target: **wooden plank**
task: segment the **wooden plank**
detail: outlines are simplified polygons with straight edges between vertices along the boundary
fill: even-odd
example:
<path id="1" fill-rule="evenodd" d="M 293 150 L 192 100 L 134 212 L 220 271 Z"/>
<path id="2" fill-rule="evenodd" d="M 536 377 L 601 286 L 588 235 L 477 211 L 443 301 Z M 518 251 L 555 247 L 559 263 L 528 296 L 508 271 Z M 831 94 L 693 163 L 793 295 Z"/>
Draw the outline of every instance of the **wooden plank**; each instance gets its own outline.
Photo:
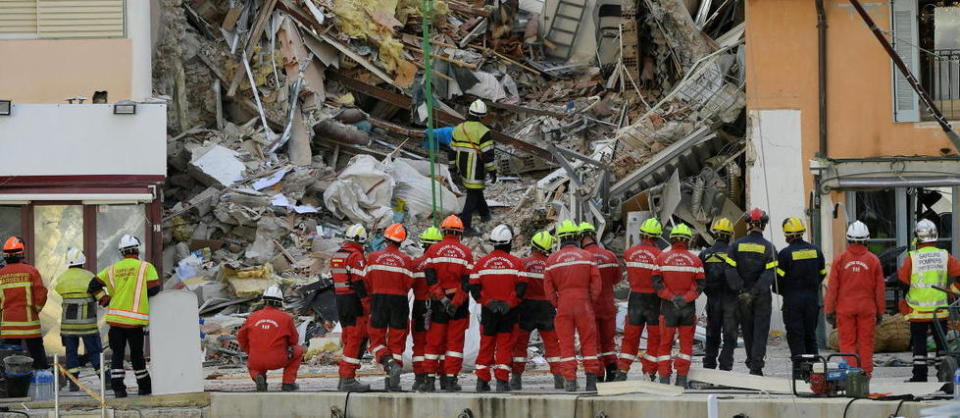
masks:
<path id="1" fill-rule="evenodd" d="M 263 6 L 258 13 L 248 37 L 243 47 L 248 57 L 252 56 L 253 50 L 258 43 L 262 35 L 268 21 L 276 5 L 278 0 L 266 0 Z M 231 83 L 226 95 L 232 98 L 235 94 L 246 74 L 242 71 L 237 71 Z M 256 88 L 256 86 L 251 86 L 251 88 Z"/>
<path id="2" fill-rule="evenodd" d="M 601 396 L 616 395 L 631 393 L 645 393 L 666 396 L 678 396 L 684 394 L 684 390 L 681 386 L 663 384 L 642 380 L 627 380 L 629 381 L 610 382 L 597 384 L 597 394 Z"/>
<path id="3" fill-rule="evenodd" d="M 710 369 L 705 369 L 695 368 L 689 372 L 688 379 L 692 381 L 697 381 L 721 386 L 746 389 L 776 393 L 792 393 L 791 384 L 789 379 L 778 378 L 752 375 L 741 373 Z M 797 381 L 797 388 L 799 392 L 810 392 L 808 383 Z"/>

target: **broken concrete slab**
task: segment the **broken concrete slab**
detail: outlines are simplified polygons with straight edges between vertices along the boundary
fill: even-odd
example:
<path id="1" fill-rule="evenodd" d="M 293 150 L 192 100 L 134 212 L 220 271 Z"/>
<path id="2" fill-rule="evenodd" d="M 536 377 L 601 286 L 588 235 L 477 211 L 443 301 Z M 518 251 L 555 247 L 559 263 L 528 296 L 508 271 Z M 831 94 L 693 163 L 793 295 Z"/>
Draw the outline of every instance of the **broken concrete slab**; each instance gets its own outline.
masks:
<path id="1" fill-rule="evenodd" d="M 212 144 L 195 149 L 189 164 L 190 173 L 201 182 L 209 186 L 228 187 L 243 179 L 246 167 L 239 159 L 239 153 L 220 145 Z"/>

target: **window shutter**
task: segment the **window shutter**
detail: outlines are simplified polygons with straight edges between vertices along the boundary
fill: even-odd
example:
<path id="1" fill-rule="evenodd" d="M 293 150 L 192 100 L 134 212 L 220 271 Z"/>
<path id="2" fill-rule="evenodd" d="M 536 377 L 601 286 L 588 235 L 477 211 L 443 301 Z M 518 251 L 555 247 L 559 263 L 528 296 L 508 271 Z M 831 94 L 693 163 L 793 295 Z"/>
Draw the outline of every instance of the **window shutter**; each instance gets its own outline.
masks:
<path id="1" fill-rule="evenodd" d="M 919 76 L 918 21 L 918 15 L 917 0 L 892 0 L 893 8 L 891 16 L 893 32 L 893 45 L 896 52 L 915 76 Z M 893 94 L 894 118 L 895 122 L 915 122 L 920 120 L 919 97 L 905 77 L 900 72 L 898 68 L 891 63 L 893 74 Z"/>
<path id="2" fill-rule="evenodd" d="M 37 25 L 39 38 L 97 38 L 124 37 L 124 0 L 37 0 Z"/>
<path id="3" fill-rule="evenodd" d="M 36 6 L 37 0 L 0 0 L 0 37 L 7 38 L 12 38 L 21 37 L 32 38 L 36 31 Z"/>

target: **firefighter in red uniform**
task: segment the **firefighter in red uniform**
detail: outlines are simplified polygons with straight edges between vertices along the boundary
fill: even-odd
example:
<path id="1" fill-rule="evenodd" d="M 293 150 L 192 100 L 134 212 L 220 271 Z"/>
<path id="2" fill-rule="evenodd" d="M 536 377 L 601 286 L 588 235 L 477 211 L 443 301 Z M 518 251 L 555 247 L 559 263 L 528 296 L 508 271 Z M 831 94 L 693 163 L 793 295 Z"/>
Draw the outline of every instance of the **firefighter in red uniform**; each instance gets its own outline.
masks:
<path id="1" fill-rule="evenodd" d="M 868 376 L 872 376 L 874 346 L 875 326 L 881 319 L 886 304 L 885 295 L 885 285 L 882 266 L 877 256 L 870 252 L 864 244 L 869 237 L 869 231 L 866 225 L 859 221 L 855 221 L 848 227 L 847 234 L 848 247 L 844 252 L 835 257 L 831 269 L 825 301 L 824 311 L 827 322 L 837 327 L 838 335 L 839 351 L 845 353 L 856 353 L 860 358 L 860 366 Z M 853 358 L 848 358 L 847 362 L 852 367 L 858 366 Z"/>
<path id="2" fill-rule="evenodd" d="M 402 367 L 402 355 L 404 351 L 409 327 L 409 307 L 408 296 L 413 284 L 412 260 L 398 248 L 406 238 L 406 231 L 402 224 L 391 224 L 384 232 L 386 243 L 386 249 L 369 254 L 365 275 L 370 286 L 371 302 L 371 314 L 369 330 L 371 349 L 376 361 L 383 366 L 388 375 L 385 389 L 389 391 L 400 391 L 400 378 Z"/>
<path id="3" fill-rule="evenodd" d="M 424 253 L 413 261 L 413 269 L 414 275 L 413 288 L 414 300 L 412 312 L 410 329 L 413 341 L 412 350 L 412 366 L 415 376 L 415 380 L 412 390 L 418 392 L 426 376 L 424 365 L 424 355 L 426 347 L 427 333 L 429 326 L 429 314 L 432 307 L 429 297 L 429 289 L 424 272 L 424 266 L 426 262 L 426 253 L 431 245 L 440 241 L 443 237 L 439 229 L 432 226 L 420 234 L 420 241 Z"/>
<path id="4" fill-rule="evenodd" d="M 419 391 L 428 392 L 435 391 L 436 377 L 439 373 L 441 390 L 452 392 L 460 391 L 461 387 L 457 382 L 463 361 L 464 334 L 469 325 L 468 298 L 466 291 L 469 279 L 469 273 L 473 266 L 473 256 L 471 250 L 459 241 L 465 227 L 460 219 L 454 215 L 450 215 L 441 224 L 440 228 L 445 238 L 428 249 L 424 273 L 429 286 L 433 307 L 430 319 L 431 326 L 427 333 L 427 346 L 424 357 L 426 377 Z M 442 357 L 443 363 L 443 370 L 438 366 Z"/>
<path id="5" fill-rule="evenodd" d="M 369 390 L 369 385 L 359 383 L 356 378 L 356 372 L 359 368 L 367 337 L 367 328 L 369 305 L 369 300 L 364 282 L 364 271 L 365 265 L 363 244 L 368 236 L 362 224 L 354 224 L 347 229 L 345 236 L 346 240 L 332 258 L 330 262 L 334 283 L 338 314 L 342 331 L 341 337 L 343 349 L 339 367 L 339 377 L 338 390 L 350 392 L 365 392 Z"/>
<path id="6" fill-rule="evenodd" d="M 522 275 L 529 281 L 521 303 L 518 308 L 518 323 L 516 328 L 511 383 L 511 390 L 522 390 L 522 374 L 526 368 L 529 338 L 532 331 L 537 329 L 544 346 L 544 356 L 554 377 L 554 389 L 564 389 L 564 380 L 559 367 L 560 355 L 559 344 L 554 326 L 556 309 L 546 297 L 543 286 L 543 274 L 548 256 L 552 251 L 554 239 L 550 233 L 542 231 L 534 235 L 531 241 L 531 255 L 522 260 L 523 270 Z"/>
<path id="7" fill-rule="evenodd" d="M 602 287 L 598 302 L 594 307 L 597 323 L 599 359 L 605 369 L 606 375 L 597 377 L 602 381 L 614 381 L 618 369 L 615 339 L 616 333 L 616 318 L 617 310 L 614 297 L 614 287 L 622 278 L 620 267 L 616 255 L 612 252 L 601 247 L 597 241 L 596 228 L 590 223 L 584 222 L 579 225 L 583 249 L 593 254 L 598 265 L 602 280 Z"/>
<path id="8" fill-rule="evenodd" d="M 601 367 L 597 357 L 596 330 L 596 321 L 593 310 L 601 291 L 602 283 L 599 271 L 593 255 L 579 248 L 579 227 L 571 221 L 565 219 L 557 228 L 556 233 L 561 242 L 561 249 L 549 257 L 544 275 L 544 289 L 547 296 L 557 308 L 555 323 L 561 351 L 562 372 L 565 379 L 565 391 L 577 391 L 576 371 L 577 373 L 575 340 L 578 334 L 586 376 L 586 391 L 596 391 L 597 376 L 601 373 Z"/>
<path id="9" fill-rule="evenodd" d="M 477 392 L 490 392 L 491 366 L 494 370 L 497 392 L 507 392 L 511 390 L 509 383 L 514 340 L 513 332 L 517 322 L 517 307 L 527 287 L 527 279 L 521 276 L 522 264 L 520 259 L 510 254 L 512 248 L 513 232 L 509 226 L 500 224 L 491 231 L 489 239 L 494 248 L 491 253 L 477 261 L 470 275 L 469 286 L 470 293 L 481 306 L 480 346 L 476 362 Z"/>
<path id="10" fill-rule="evenodd" d="M 694 233 L 686 224 L 680 224 L 672 229 L 670 236 L 672 244 L 671 248 L 660 255 L 657 260 L 660 271 L 653 276 L 653 285 L 662 301 L 663 320 L 658 361 L 659 367 L 660 383 L 669 384 L 671 372 L 671 354 L 675 331 L 679 333 L 680 348 L 673 366 L 677 373 L 676 386 L 686 387 L 693 351 L 693 343 L 696 321 L 696 312 L 695 301 L 703 291 L 703 281 L 705 277 L 701 259 L 687 249 Z"/>
<path id="11" fill-rule="evenodd" d="M 262 296 L 264 308 L 255 312 L 249 316 L 239 331 L 237 337 L 241 349 L 248 354 L 248 371 L 255 382 L 258 393 L 267 391 L 266 371 L 283 368 L 282 391 L 297 391 L 297 386 L 295 382 L 304 352 L 304 347 L 298 344 L 299 336 L 292 315 L 279 309 L 283 304 L 283 296 L 279 287 L 275 285 L 267 289 Z"/>
<path id="12" fill-rule="evenodd" d="M 3 247 L 3 256 L 6 263 L 0 271 L 0 308 L 2 308 L 2 321 L 0 321 L 0 337 L 8 344 L 19 345 L 23 342 L 34 361 L 33 369 L 48 369 L 48 364 L 41 334 L 40 313 L 47 299 L 47 290 L 37 269 L 22 261 L 25 255 L 24 242 L 18 237 L 9 237 Z"/>
<path id="13" fill-rule="evenodd" d="M 628 309 L 618 366 L 617 381 L 625 381 L 632 364 L 636 360 L 643 328 L 647 326 L 647 348 L 641 360 L 643 373 L 654 380 L 657 372 L 657 355 L 660 339 L 659 319 L 660 315 L 660 301 L 654 290 L 652 280 L 653 275 L 658 272 L 656 261 L 662 251 L 655 245 L 662 233 L 662 226 L 656 218 L 648 218 L 640 227 L 641 243 L 626 250 L 624 254 L 624 260 L 631 289 L 628 304 Z"/>

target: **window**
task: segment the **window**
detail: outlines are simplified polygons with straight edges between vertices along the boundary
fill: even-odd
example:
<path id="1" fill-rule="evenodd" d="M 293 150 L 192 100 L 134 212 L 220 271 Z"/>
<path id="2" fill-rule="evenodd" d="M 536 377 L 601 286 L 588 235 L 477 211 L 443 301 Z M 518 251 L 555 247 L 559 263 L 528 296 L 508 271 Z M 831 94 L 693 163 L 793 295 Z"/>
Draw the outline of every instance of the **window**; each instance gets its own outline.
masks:
<path id="1" fill-rule="evenodd" d="M 123 37 L 125 33 L 125 0 L 0 0 L 0 39 L 41 39 L 64 38 L 100 38 Z"/>
<path id="2" fill-rule="evenodd" d="M 960 121 L 960 0 L 893 0 L 892 21 L 894 49 L 917 78 L 947 119 Z M 933 120 L 932 114 L 921 104 L 918 96 L 898 69 L 893 68 L 894 111 L 896 122 L 913 122 L 923 120 Z"/>
<path id="3" fill-rule="evenodd" d="M 120 259 L 120 255 L 117 249 L 120 239 L 125 234 L 130 234 L 140 239 L 143 244 L 141 250 L 146 251 L 145 231 L 146 227 L 146 213 L 143 205 L 98 205 L 96 216 L 97 266 L 97 271 L 102 270 Z"/>

